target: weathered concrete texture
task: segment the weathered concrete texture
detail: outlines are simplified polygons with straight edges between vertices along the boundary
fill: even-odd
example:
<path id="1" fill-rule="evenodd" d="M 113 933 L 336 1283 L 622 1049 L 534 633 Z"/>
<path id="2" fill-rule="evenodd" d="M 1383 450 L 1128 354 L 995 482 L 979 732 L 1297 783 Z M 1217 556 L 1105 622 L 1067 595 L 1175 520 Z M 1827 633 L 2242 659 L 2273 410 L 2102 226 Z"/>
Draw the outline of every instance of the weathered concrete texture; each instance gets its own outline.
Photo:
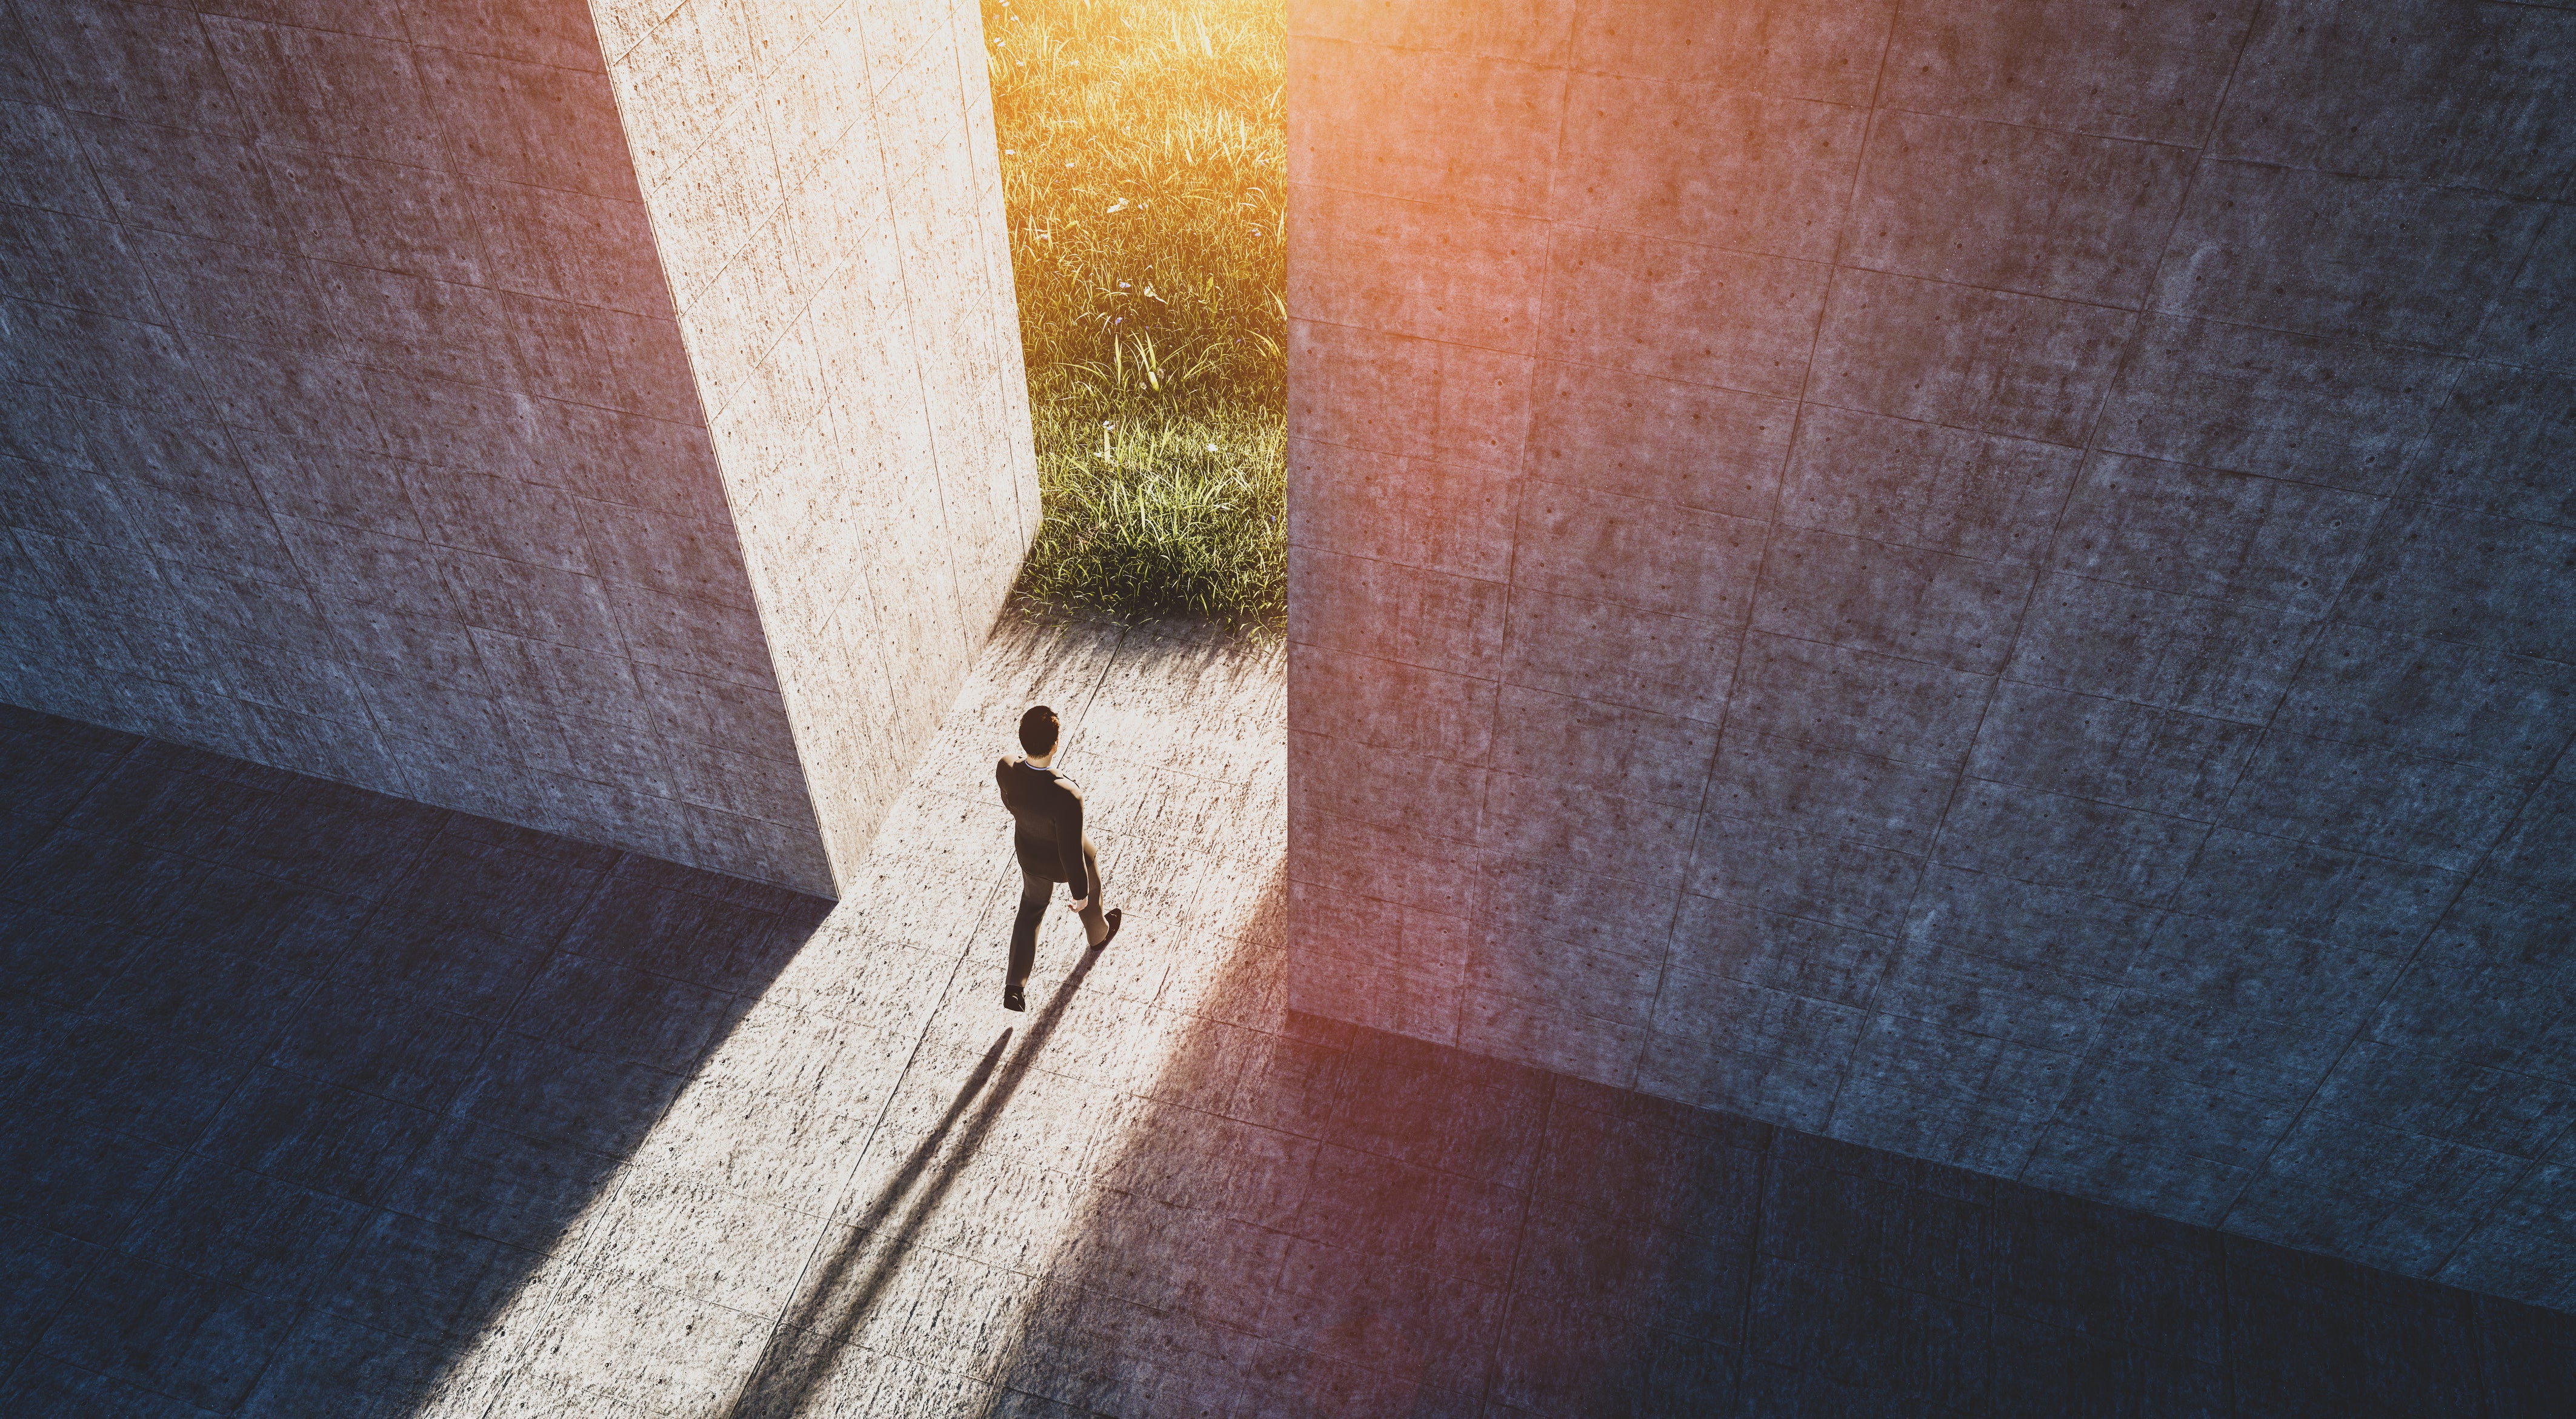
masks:
<path id="1" fill-rule="evenodd" d="M 1279 868 L 1284 832 L 1280 658 L 1137 634 L 1016 630 L 998 639 L 850 894 L 836 909 L 737 881 L 14 711 L 0 726 L 0 1411 L 26 1419 L 98 1414 L 691 1416 L 1462 1415 L 2111 1414 L 2545 1417 L 2576 1380 L 2576 1324 L 2565 1317 L 1286 1010 Z M 1067 710 L 1069 766 L 1092 789 L 1108 882 L 1133 916 L 1107 953 L 1087 959 L 1071 921 L 1050 924 L 1028 1016 L 994 1001 L 1017 876 L 983 774 L 1027 698 Z"/>
<path id="2" fill-rule="evenodd" d="M 588 13 L 580 0 L 520 5 L 13 3 L 6 11 L 7 241 L 6 425 L 6 700 L 410 798 L 738 874 L 828 891 L 828 876 L 681 338 Z"/>
<path id="3" fill-rule="evenodd" d="M 1291 7 L 1291 807 L 1299 1009 L 2504 1295 L 2575 1304 L 2576 1218 L 2559 1196 L 2576 1109 L 2576 757 L 2576 323 L 2576 12 L 2506 4 L 2047 4 L 2008 0 L 1525 0 L 1511 5 L 1295 0 Z"/>
<path id="4" fill-rule="evenodd" d="M 715 870 L 827 893 L 887 810 L 998 607 L 1034 517 L 1033 477 L 975 12 L 938 0 L 810 5 L 601 3 L 597 29 L 584 2 L 286 5 L 0 4 L 0 123 L 8 134 L 0 214 L 6 549 L 0 699 Z"/>
<path id="5" fill-rule="evenodd" d="M 1036 475 L 978 10 L 971 0 L 879 0 L 777 5 L 724 0 L 599 0 L 603 43 L 794 734 L 836 881 L 844 888 L 982 647 L 1037 525 Z M 709 794 L 742 794 L 745 812 L 793 769 L 748 747 L 706 760 Z"/>

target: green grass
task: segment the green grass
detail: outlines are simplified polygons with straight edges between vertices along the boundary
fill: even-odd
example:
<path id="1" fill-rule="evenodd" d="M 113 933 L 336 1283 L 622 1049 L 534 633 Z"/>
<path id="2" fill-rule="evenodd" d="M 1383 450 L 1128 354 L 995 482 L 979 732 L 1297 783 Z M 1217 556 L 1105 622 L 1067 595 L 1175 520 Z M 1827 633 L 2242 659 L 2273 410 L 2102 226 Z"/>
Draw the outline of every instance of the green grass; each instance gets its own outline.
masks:
<path id="1" fill-rule="evenodd" d="M 1046 517 L 1017 589 L 1039 604 L 1139 617 L 1193 615 L 1251 631 L 1276 632 L 1285 604 L 1284 14 L 1278 0 L 984 0 L 983 11 Z"/>

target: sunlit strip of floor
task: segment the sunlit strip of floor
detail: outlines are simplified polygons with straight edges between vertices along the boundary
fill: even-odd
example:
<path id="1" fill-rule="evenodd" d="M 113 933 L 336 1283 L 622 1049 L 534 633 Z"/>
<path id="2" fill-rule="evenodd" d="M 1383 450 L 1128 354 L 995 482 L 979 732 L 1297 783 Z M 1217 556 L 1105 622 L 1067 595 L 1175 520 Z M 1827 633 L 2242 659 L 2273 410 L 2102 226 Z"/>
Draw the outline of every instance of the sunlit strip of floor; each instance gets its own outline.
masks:
<path id="1" fill-rule="evenodd" d="M 1024 1322 L 1089 1233 L 1102 1177 L 1175 1048 L 1205 1011 L 1253 1021 L 1279 1012 L 1273 959 L 1286 825 L 1282 652 L 1201 636 L 1102 626 L 1009 624 L 996 635 L 845 899 L 765 993 L 746 1007 L 630 1160 L 435 1387 L 421 1413 L 439 1416 L 985 1414 L 1000 1406 Z M 990 775 L 1024 705 L 1055 705 L 1067 727 L 1060 765 L 1086 787 L 1106 877 L 1129 922 L 1112 949 L 1089 956 L 1069 915 L 1051 911 L 1024 1016 L 999 1008 L 1004 953 L 1019 881 Z"/>

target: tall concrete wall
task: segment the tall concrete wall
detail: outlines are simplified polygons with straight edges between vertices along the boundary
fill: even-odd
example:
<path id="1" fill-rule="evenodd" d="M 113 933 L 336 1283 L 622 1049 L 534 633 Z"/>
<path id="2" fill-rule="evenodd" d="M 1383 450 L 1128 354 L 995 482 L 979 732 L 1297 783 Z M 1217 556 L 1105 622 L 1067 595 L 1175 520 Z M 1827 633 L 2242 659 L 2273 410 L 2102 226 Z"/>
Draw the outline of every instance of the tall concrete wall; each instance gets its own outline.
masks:
<path id="1" fill-rule="evenodd" d="M 948 183 L 920 204 L 942 239 L 904 241 L 885 219 L 887 186 L 948 161 L 985 101 L 956 77 L 942 94 L 849 83 L 870 44 L 885 76 L 954 64 L 955 9 L 914 0 L 797 7 L 640 4 L 480 4 L 10 3 L 0 4 L 1 210 L 7 550 L 0 699 L 806 891 L 832 892 L 831 858 L 859 852 L 964 670 L 955 645 L 998 607 L 1027 467 L 1025 417 L 980 341 L 966 357 L 907 330 L 990 329 L 1010 298 L 990 177 Z M 867 706 L 863 750 L 829 739 L 811 709 L 825 699 Z M 770 164 L 766 204 L 724 182 Z M 907 621 L 910 603 L 945 598 L 934 634 Z"/>
<path id="2" fill-rule="evenodd" d="M 1291 827 L 1297 1007 L 2505 1295 L 2545 1298 L 2576 1260 L 2576 426 L 2576 12 L 2504 5 L 1680 0 L 1291 0 Z"/>
<path id="3" fill-rule="evenodd" d="M 969 670 L 1037 527 L 1036 474 L 978 9 L 969 0 L 765 7 L 720 0 L 601 5 L 604 43 L 760 609 L 830 860 L 840 869 L 858 861 Z"/>

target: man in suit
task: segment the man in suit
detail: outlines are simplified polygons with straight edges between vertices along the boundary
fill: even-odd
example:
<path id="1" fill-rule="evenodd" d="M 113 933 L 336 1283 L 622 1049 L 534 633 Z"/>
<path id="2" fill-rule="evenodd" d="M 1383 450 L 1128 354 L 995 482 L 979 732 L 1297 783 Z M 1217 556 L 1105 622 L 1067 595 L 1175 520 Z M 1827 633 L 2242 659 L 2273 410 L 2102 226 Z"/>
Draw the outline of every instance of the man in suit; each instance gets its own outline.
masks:
<path id="1" fill-rule="evenodd" d="M 1003 1005 L 1014 1012 L 1025 1010 L 1024 985 L 1034 965 L 1036 932 L 1056 882 L 1067 883 L 1075 896 L 1068 908 L 1081 919 L 1092 951 L 1106 946 L 1122 924 L 1123 910 L 1101 910 L 1102 885 L 1095 846 L 1083 833 L 1084 799 L 1076 783 L 1049 767 L 1060 737 L 1060 721 L 1048 706 L 1028 708 L 1020 721 L 1019 738 L 1027 757 L 999 759 L 996 772 L 1001 798 L 1015 819 L 1014 850 L 1025 882 L 1011 941 Z"/>

